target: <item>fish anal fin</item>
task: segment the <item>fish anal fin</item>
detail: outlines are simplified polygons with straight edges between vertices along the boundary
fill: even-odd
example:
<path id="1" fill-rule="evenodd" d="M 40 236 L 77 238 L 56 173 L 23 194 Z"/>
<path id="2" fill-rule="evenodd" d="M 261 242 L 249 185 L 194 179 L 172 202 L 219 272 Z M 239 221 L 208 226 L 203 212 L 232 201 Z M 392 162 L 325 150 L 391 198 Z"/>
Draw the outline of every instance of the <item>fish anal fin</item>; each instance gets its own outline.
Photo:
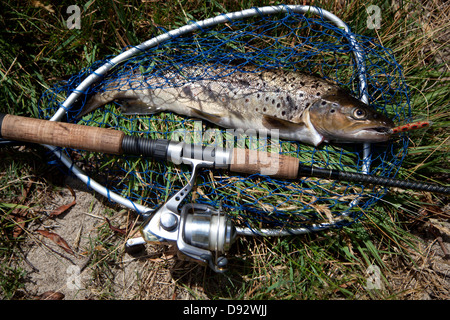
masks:
<path id="1" fill-rule="evenodd" d="M 126 99 L 122 99 L 118 100 L 119 104 L 121 105 L 121 109 L 123 113 L 123 114 L 128 115 L 136 114 L 140 115 L 145 114 L 152 114 L 157 112 L 157 108 L 154 108 L 148 104 L 137 98 L 136 99 L 132 98 L 128 98 Z"/>

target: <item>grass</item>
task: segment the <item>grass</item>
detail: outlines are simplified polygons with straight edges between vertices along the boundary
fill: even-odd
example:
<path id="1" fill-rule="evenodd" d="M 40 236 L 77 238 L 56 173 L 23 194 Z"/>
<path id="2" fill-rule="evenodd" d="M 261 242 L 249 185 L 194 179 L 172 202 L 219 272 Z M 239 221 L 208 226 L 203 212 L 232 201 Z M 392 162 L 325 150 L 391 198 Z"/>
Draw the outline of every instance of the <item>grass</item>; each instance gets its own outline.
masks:
<path id="1" fill-rule="evenodd" d="M 233 249 L 229 273 L 217 276 L 194 264 L 179 266 L 173 270 L 175 287 L 188 290 L 192 296 L 199 298 L 267 299 L 404 299 L 420 297 L 422 288 L 433 283 L 422 279 L 421 285 L 406 287 L 407 279 L 394 280 L 399 272 L 419 274 L 423 272 L 414 264 L 421 253 L 420 241 L 414 234 L 420 221 L 419 212 L 425 207 L 441 209 L 449 198 L 427 193 L 393 190 L 364 213 L 360 222 L 342 229 L 295 237 L 275 238 L 241 238 Z M 46 8 L 47 2 L 4 1 L 4 12 L 0 18 L 0 83 L 0 112 L 37 117 L 39 97 L 50 86 L 87 66 L 92 62 L 117 53 L 125 46 L 138 44 L 160 33 L 159 28 L 169 30 L 183 25 L 192 20 L 201 20 L 226 11 L 230 12 L 258 5 L 273 4 L 273 1 L 212 1 L 208 2 L 179 0 L 162 2 L 143 1 L 120 2 L 88 1 L 82 8 L 81 30 L 68 30 L 65 25 L 66 8 L 74 3 L 67 1 Z M 385 47 L 390 48 L 401 65 L 409 88 L 414 117 L 431 119 L 434 123 L 428 131 L 411 133 L 408 154 L 398 173 L 398 177 L 447 184 L 450 172 L 448 164 L 449 74 L 446 46 L 450 40 L 443 35 L 450 26 L 448 20 L 449 8 L 436 2 L 403 1 L 398 3 L 380 2 L 382 24 L 379 30 L 366 29 L 365 2 L 358 0 L 346 1 L 314 1 L 315 5 L 331 11 L 348 23 L 356 33 L 377 37 Z M 11 205 L 25 205 L 33 209 L 27 219 L 41 219 L 42 215 L 39 206 L 45 199 L 37 195 L 50 194 L 61 185 L 61 174 L 46 162 L 45 149 L 38 147 L 0 148 L 0 297 L 4 299 L 30 299 L 25 290 L 27 276 L 20 263 L 26 259 L 21 248 L 27 237 L 26 231 L 18 238 L 11 236 L 18 221 Z M 122 239 L 112 235 L 110 230 L 101 229 L 88 250 L 92 257 L 89 267 L 94 271 L 92 278 L 99 299 L 120 299 L 112 288 L 115 262 L 119 261 Z M 153 289 L 143 269 L 138 285 L 142 293 L 136 297 L 146 297 Z M 379 290 L 369 286 L 374 265 L 381 273 Z M 444 299 L 443 290 L 435 288 L 434 299 Z M 30 184 L 31 188 L 25 204 L 20 197 Z"/>

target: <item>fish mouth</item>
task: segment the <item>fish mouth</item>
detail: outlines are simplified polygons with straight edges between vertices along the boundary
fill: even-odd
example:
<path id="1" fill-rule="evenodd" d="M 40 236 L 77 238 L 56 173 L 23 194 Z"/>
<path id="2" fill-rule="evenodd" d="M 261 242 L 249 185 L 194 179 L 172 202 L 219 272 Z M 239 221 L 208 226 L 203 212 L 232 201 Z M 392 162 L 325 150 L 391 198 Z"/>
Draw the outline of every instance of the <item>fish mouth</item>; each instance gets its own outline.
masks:
<path id="1" fill-rule="evenodd" d="M 376 133 L 383 134 L 391 134 L 392 132 L 392 128 L 384 126 L 377 126 L 379 127 L 375 127 L 363 129 L 365 131 Z"/>
<path id="2" fill-rule="evenodd" d="M 358 138 L 366 142 L 381 142 L 385 141 L 389 139 L 392 133 L 392 128 L 385 126 L 375 126 L 377 127 L 372 127 L 359 130 Z"/>

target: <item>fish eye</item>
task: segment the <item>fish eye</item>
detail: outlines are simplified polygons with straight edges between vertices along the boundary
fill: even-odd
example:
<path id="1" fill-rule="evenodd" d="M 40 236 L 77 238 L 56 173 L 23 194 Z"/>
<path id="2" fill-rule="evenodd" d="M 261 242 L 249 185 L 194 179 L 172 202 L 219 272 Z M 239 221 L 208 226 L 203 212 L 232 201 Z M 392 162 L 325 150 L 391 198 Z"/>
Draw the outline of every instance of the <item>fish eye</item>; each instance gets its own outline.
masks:
<path id="1" fill-rule="evenodd" d="M 353 112 L 353 114 L 354 118 L 359 119 L 365 119 L 367 115 L 366 111 L 362 109 L 358 108 L 356 108 Z"/>

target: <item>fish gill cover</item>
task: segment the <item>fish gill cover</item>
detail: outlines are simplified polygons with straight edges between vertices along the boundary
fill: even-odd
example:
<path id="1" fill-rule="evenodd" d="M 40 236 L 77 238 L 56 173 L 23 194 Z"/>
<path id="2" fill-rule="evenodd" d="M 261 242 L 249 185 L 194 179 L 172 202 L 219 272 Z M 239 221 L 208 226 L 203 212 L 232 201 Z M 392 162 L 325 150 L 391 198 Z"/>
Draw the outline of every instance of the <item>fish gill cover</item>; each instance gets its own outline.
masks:
<path id="1" fill-rule="evenodd" d="M 109 86 L 119 78 L 133 78 L 133 74 L 143 73 L 149 80 L 153 75 L 165 80 L 160 83 L 151 82 L 153 87 L 179 86 L 183 84 L 164 77 L 167 71 L 182 73 L 182 82 L 224 77 L 251 66 L 254 72 L 279 68 L 310 73 L 335 82 L 357 98 L 363 97 L 358 77 L 359 71 L 347 33 L 319 15 L 295 13 L 289 10 L 284 13 L 251 17 L 244 20 L 235 20 L 209 28 L 202 28 L 190 34 L 174 37 L 154 47 L 143 51 L 124 62 L 113 67 L 105 77 L 85 91 L 70 110 L 66 121 L 87 125 L 118 129 L 136 136 L 171 139 L 183 132 L 184 142 L 222 145 L 229 138 L 225 129 L 197 119 L 184 117 L 171 113 L 159 113 L 151 115 L 123 115 L 119 103 L 111 103 L 78 119 L 77 116 L 91 96 Z M 313 224 L 330 223 L 338 227 L 356 221 L 365 209 L 369 208 L 385 194 L 385 188 L 314 178 L 303 178 L 295 181 L 274 179 L 263 175 L 239 175 L 218 170 L 212 171 L 205 170 L 199 175 L 193 192 L 187 200 L 221 207 L 232 216 L 238 226 L 256 228 L 307 228 Z M 170 163 L 160 163 L 148 159 L 130 156 L 119 157 L 74 150 L 65 150 L 77 164 L 91 176 L 112 190 L 131 200 L 152 208 L 160 205 L 188 182 L 191 168 Z M 370 158 L 363 157 L 363 144 L 325 144 L 315 147 L 293 141 L 280 141 L 280 153 L 297 157 L 302 164 L 361 173 L 364 163 L 370 161 L 369 175 L 394 177 L 407 152 L 408 140 L 404 134 L 387 143 L 372 144 Z M 375 39 L 353 34 L 362 52 L 366 74 L 369 105 L 388 116 L 396 123 L 411 119 L 407 88 L 400 68 L 390 50 L 383 47 Z M 41 118 L 50 118 L 67 96 L 92 72 L 110 59 L 106 58 L 91 65 L 63 83 L 59 83 L 43 94 L 40 103 Z M 264 149 L 271 145 L 269 137 L 256 144 L 246 137 L 234 140 L 236 146 Z M 144 89 L 142 82 L 136 89 Z M 196 70 L 190 74 L 184 70 Z"/>

